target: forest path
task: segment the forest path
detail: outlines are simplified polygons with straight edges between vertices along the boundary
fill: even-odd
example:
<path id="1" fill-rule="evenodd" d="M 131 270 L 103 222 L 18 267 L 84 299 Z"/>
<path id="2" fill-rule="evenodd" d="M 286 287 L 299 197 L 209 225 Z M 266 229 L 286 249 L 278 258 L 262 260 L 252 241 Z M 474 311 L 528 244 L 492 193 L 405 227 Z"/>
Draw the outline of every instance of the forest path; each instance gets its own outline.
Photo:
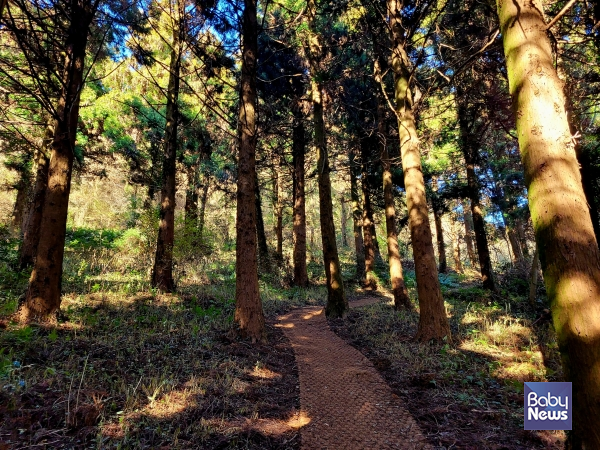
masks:
<path id="1" fill-rule="evenodd" d="M 391 390 L 368 359 L 357 350 L 345 342 L 329 329 L 322 307 L 308 307 L 295 310 L 281 317 L 277 326 L 281 327 L 290 341 L 295 353 L 299 371 L 301 412 L 298 425 L 305 425 L 301 430 L 301 449 L 306 450 L 332 450 L 427 449 L 431 449 L 415 421 L 399 399 Z M 383 301 L 380 297 L 369 297 L 350 303 L 351 308 Z"/>

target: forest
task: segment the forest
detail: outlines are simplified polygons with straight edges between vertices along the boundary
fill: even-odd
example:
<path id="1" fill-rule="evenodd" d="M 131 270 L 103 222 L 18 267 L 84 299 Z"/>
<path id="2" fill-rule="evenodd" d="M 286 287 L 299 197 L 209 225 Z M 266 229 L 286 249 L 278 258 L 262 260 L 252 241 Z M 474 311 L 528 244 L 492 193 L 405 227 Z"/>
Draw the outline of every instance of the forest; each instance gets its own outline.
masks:
<path id="1" fill-rule="evenodd" d="M 599 0 L 0 0 L 0 448 L 129 449 L 600 449 L 600 13 Z M 525 382 L 572 382 L 572 430 L 524 430 Z"/>

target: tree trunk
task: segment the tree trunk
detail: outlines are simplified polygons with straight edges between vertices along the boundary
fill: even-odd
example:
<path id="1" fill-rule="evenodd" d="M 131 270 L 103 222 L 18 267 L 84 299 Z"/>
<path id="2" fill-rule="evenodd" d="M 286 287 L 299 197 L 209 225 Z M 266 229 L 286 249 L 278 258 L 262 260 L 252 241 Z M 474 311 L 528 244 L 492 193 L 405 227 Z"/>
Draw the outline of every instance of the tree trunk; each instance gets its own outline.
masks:
<path id="1" fill-rule="evenodd" d="M 540 264 L 539 259 L 539 255 L 538 251 L 536 247 L 532 261 L 532 264 L 530 272 L 529 287 L 529 303 L 534 306 L 537 296 L 538 274 Z"/>
<path id="2" fill-rule="evenodd" d="M 337 247 L 333 211 L 329 163 L 326 143 L 322 87 L 319 78 L 320 69 L 319 65 L 322 59 L 322 50 L 319 40 L 315 22 L 317 13 L 315 0 L 307 0 L 307 14 L 309 22 L 310 35 L 309 40 L 309 58 L 310 62 L 314 128 L 314 142 L 317 152 L 317 164 L 320 218 L 324 262 L 328 292 L 328 298 L 325 312 L 328 317 L 341 317 L 345 315 L 348 309 L 348 302 L 345 295 Z"/>
<path id="3" fill-rule="evenodd" d="M 453 234 L 453 248 L 454 268 L 456 272 L 461 273 L 463 272 L 461 257 L 459 233 L 455 226 Z"/>
<path id="4" fill-rule="evenodd" d="M 521 244 L 518 237 L 516 229 L 512 227 L 508 227 L 508 237 L 514 258 L 515 262 L 519 262 L 523 260 L 523 254 Z"/>
<path id="5" fill-rule="evenodd" d="M 377 289 L 377 281 L 374 273 L 375 263 L 375 249 L 373 239 L 373 225 L 372 218 L 373 216 L 370 198 L 370 189 L 368 171 L 366 164 L 370 159 L 368 149 L 368 138 L 361 139 L 362 173 L 361 179 L 362 183 L 362 196 L 363 210 L 362 214 L 363 238 L 365 261 L 365 270 L 364 287 L 370 289 Z"/>
<path id="6" fill-rule="evenodd" d="M 350 156 L 351 195 L 353 224 L 355 246 L 356 268 L 355 280 L 362 280 L 365 276 L 365 258 L 364 243 L 362 231 L 362 211 L 358 189 L 357 176 L 359 165 L 356 159 L 357 150 L 352 150 Z"/>
<path id="7" fill-rule="evenodd" d="M 343 195 L 340 196 L 341 212 L 341 221 L 342 243 L 342 247 L 348 247 L 347 226 L 347 217 L 348 213 L 347 209 L 346 202 Z"/>
<path id="8" fill-rule="evenodd" d="M 472 131 L 468 122 L 469 115 L 465 104 L 458 98 L 458 104 L 459 122 L 461 137 L 461 144 L 466 165 L 466 170 L 468 187 L 473 225 L 481 275 L 484 289 L 495 290 L 495 286 L 493 277 L 491 260 L 485 228 L 485 223 L 480 202 L 480 188 L 478 179 L 475 170 L 477 155 L 477 143 L 475 142 L 477 138 Z"/>
<path id="9" fill-rule="evenodd" d="M 394 74 L 394 86 L 400 141 L 401 154 L 414 259 L 420 312 L 419 327 L 415 338 L 422 341 L 450 337 L 450 329 L 440 288 L 428 215 L 428 210 L 415 119 L 412 109 L 413 105 L 412 93 L 410 89 L 411 74 L 410 63 L 404 47 L 403 29 L 401 19 L 402 2 L 398 0 L 387 0 L 388 12 L 390 23 L 392 46 L 392 66 Z"/>
<path id="10" fill-rule="evenodd" d="M 167 92 L 165 142 L 165 148 L 163 164 L 159 227 L 156 252 L 152 278 L 152 286 L 166 292 L 174 292 L 175 284 L 173 276 L 173 255 L 176 197 L 176 172 L 177 132 L 179 117 L 178 99 L 179 95 L 181 60 L 182 55 L 183 11 L 183 0 L 177 0 L 178 15 L 173 30 L 173 40 L 171 50 L 169 79 Z"/>
<path id="11" fill-rule="evenodd" d="M 307 255 L 306 242 L 306 222 L 305 199 L 305 132 L 302 111 L 299 102 L 294 108 L 293 141 L 293 190 L 294 204 L 293 213 L 294 217 L 293 224 L 293 241 L 294 285 L 301 287 L 308 286 L 307 264 L 306 259 Z"/>
<path id="12" fill-rule="evenodd" d="M 198 216 L 198 233 L 202 241 L 205 223 L 206 206 L 209 198 L 210 180 L 207 176 L 202 187 L 202 195 L 200 196 L 199 203 L 200 201 Z"/>
<path id="13" fill-rule="evenodd" d="M 573 382 L 573 429 L 569 437 L 570 449 L 600 449 L 600 255 L 589 210 L 582 184 L 579 166 L 567 118 L 562 82 L 558 77 L 554 67 L 552 46 L 547 34 L 542 5 L 539 1 L 511 0 L 497 0 L 509 82 L 516 119 L 516 125 L 537 246 L 562 359 L 566 380 Z"/>
<path id="14" fill-rule="evenodd" d="M 433 208 L 434 219 L 436 230 L 436 236 L 438 251 L 438 258 L 439 262 L 438 271 L 440 273 L 447 273 L 446 245 L 445 244 L 443 230 L 442 217 L 440 213 Z"/>
<path id="15" fill-rule="evenodd" d="M 89 4 L 82 6 L 75 1 L 72 5 L 70 21 L 66 40 L 63 88 L 56 107 L 54 129 L 48 172 L 48 185 L 44 196 L 36 256 L 22 312 L 22 318 L 27 321 L 32 320 L 45 319 L 59 309 L 61 300 L 61 283 L 68 208 L 77 127 L 79 115 L 80 95 L 83 78 L 86 47 L 91 20 L 95 12 Z"/>
<path id="16" fill-rule="evenodd" d="M 476 260 L 474 248 L 473 243 L 473 237 L 472 216 L 470 206 L 465 205 L 465 201 L 461 201 L 461 204 L 463 212 L 463 217 L 465 228 L 465 241 L 467 249 L 467 252 L 471 267 L 476 268 Z"/>
<path id="17" fill-rule="evenodd" d="M 49 123 L 46 129 L 42 148 L 36 151 L 36 177 L 33 189 L 30 203 L 23 229 L 23 241 L 20 249 L 19 266 L 22 270 L 33 265 L 35 258 L 41 230 L 42 214 L 48 183 L 49 159 L 46 152 L 51 150 L 54 132 L 54 125 Z"/>
<path id="18" fill-rule="evenodd" d="M 198 222 L 198 203 L 199 199 L 198 192 L 198 169 L 197 165 L 193 165 L 187 168 L 187 184 L 185 204 L 185 219 L 187 224 L 193 224 L 193 226 L 197 226 Z"/>
<path id="19" fill-rule="evenodd" d="M 255 213 L 256 231 L 258 243 L 258 255 L 260 270 L 267 273 L 271 271 L 271 268 L 269 258 L 268 245 L 266 235 L 262 210 L 262 204 L 259 181 L 257 173 L 255 169 L 254 176 L 254 185 L 255 193 L 254 197 L 255 205 Z"/>
<path id="20" fill-rule="evenodd" d="M 385 112 L 386 108 L 381 93 L 378 92 L 377 97 L 378 140 L 380 152 L 380 159 L 382 167 L 384 200 L 386 223 L 387 242 L 390 278 L 394 300 L 394 305 L 396 309 L 408 309 L 412 307 L 403 276 L 401 258 L 398 243 L 395 221 L 395 209 L 391 166 L 391 162 L 387 147 L 387 133 L 385 119 Z M 382 56 L 378 50 L 374 64 L 374 74 L 376 82 L 381 84 L 382 78 L 382 73 L 380 63 L 380 59 Z"/>
<path id="21" fill-rule="evenodd" d="M 517 232 L 517 233 L 524 257 L 528 257 L 529 255 L 529 251 L 526 234 L 525 233 L 523 221 L 519 218 L 518 217 L 515 221 L 515 228 Z"/>
<path id="22" fill-rule="evenodd" d="M 282 159 L 280 155 L 277 166 L 273 170 L 273 209 L 275 217 L 275 223 L 274 230 L 276 237 L 276 255 L 279 261 L 283 261 L 283 252 L 282 248 L 283 232 L 283 178 L 280 174 L 282 162 Z"/>
<path id="23" fill-rule="evenodd" d="M 257 103 L 256 72 L 258 47 L 257 38 L 258 32 L 256 0 L 244 0 L 243 27 L 242 67 L 240 93 L 240 106 L 238 130 L 239 144 L 237 194 L 236 243 L 236 306 L 234 318 L 242 336 L 249 337 L 253 342 L 266 340 L 265 322 L 259 290 L 257 256 L 256 207 L 256 189 L 255 185 L 257 177 L 255 164 L 256 144 L 256 107 Z"/>
<path id="24" fill-rule="evenodd" d="M 11 226 L 14 231 L 22 232 L 23 224 L 24 220 L 23 219 L 27 204 L 27 202 L 30 186 L 30 181 L 31 181 L 29 172 L 21 174 L 20 179 L 17 185 L 17 194 L 11 219 Z"/>

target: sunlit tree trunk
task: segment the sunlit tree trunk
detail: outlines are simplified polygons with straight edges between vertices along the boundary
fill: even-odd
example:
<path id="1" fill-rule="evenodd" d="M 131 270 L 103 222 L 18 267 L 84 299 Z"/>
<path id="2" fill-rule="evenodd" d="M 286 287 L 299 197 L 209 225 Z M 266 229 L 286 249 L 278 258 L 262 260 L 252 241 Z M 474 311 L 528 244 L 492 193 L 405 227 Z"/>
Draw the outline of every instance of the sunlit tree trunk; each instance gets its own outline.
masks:
<path id="1" fill-rule="evenodd" d="M 294 205 L 293 210 L 293 239 L 294 285 L 302 287 L 308 286 L 308 281 L 306 257 L 307 257 L 306 240 L 305 181 L 305 132 L 302 112 L 299 103 L 294 108 L 294 121 L 292 134 L 293 140 L 292 148 L 293 156 L 293 201 Z"/>
<path id="2" fill-rule="evenodd" d="M 166 110 L 165 145 L 162 174 L 162 182 L 160 208 L 160 218 L 155 259 L 152 275 L 152 286 L 166 292 L 172 292 L 176 289 L 173 274 L 173 252 L 175 223 L 176 177 L 177 132 L 179 117 L 179 109 L 178 105 L 182 51 L 183 17 L 183 0 L 177 0 L 177 12 L 178 16 L 174 22 L 173 37 L 171 47 L 168 88 L 167 87 Z"/>
<path id="3" fill-rule="evenodd" d="M 36 170 L 35 183 L 32 190 L 31 197 L 22 232 L 23 236 L 23 240 L 21 245 L 19 259 L 19 268 L 24 269 L 33 265 L 39 240 L 42 217 L 42 213 L 48 182 L 49 159 L 46 152 L 50 152 L 53 139 L 54 124 L 49 122 L 46 128 L 43 144 L 41 148 L 37 150 L 35 156 Z"/>
<path id="4" fill-rule="evenodd" d="M 355 280 L 362 280 L 365 275 L 365 261 L 364 242 L 362 230 L 362 210 L 358 188 L 357 175 L 359 171 L 359 163 L 356 159 L 356 149 L 352 149 L 350 155 L 350 168 L 351 190 L 352 213 L 353 223 L 353 229 L 355 245 L 356 271 Z"/>
<path id="5" fill-rule="evenodd" d="M 415 119 L 412 109 L 413 105 L 412 93 L 410 88 L 411 74 L 409 59 L 404 47 L 403 30 L 401 19 L 402 2 L 398 0 L 387 0 L 388 13 L 392 44 L 392 66 L 394 74 L 394 88 L 400 140 L 400 144 L 410 228 L 413 249 L 420 313 L 419 327 L 416 336 L 418 340 L 426 341 L 450 336 L 450 329 L 440 288 L 428 215 L 428 210 Z"/>
<path id="6" fill-rule="evenodd" d="M 314 133 L 314 142 L 317 152 L 317 166 L 321 232 L 324 262 L 328 292 L 328 298 L 325 312 L 328 317 L 342 317 L 348 309 L 348 303 L 345 294 L 337 247 L 333 213 L 330 174 L 325 132 L 323 96 L 321 83 L 317 80 L 321 77 L 319 64 L 322 56 L 322 49 L 318 39 L 318 33 L 316 25 L 317 10 L 315 0 L 307 0 L 307 12 L 310 31 L 309 46 L 311 77 L 311 91 L 313 107 Z"/>
<path id="7" fill-rule="evenodd" d="M 258 47 L 257 38 L 258 32 L 256 0 L 244 0 L 243 27 L 242 65 L 240 91 L 240 106 L 238 130 L 239 145 L 237 194 L 236 243 L 236 306 L 234 318 L 242 336 L 249 337 L 253 342 L 266 340 L 265 322 L 259 290 L 258 279 L 255 189 L 256 177 L 255 157 L 256 151 L 256 109 L 257 101 L 256 78 L 256 68 Z"/>
<path id="8" fill-rule="evenodd" d="M 519 262 L 523 260 L 523 254 L 521 244 L 518 237 L 516 229 L 510 226 L 507 233 L 511 248 L 514 256 L 515 262 Z"/>
<path id="9" fill-rule="evenodd" d="M 461 257 L 460 242 L 460 236 L 458 231 L 456 222 L 454 222 L 452 238 L 453 238 L 453 250 L 454 266 L 454 270 L 459 273 L 463 272 Z"/>
<path id="10" fill-rule="evenodd" d="M 62 270 L 69 198 L 77 127 L 79 115 L 80 94 L 83 81 L 86 47 L 91 21 L 95 12 L 90 4 L 73 2 L 70 9 L 71 16 L 66 38 L 63 88 L 57 103 L 51 152 L 48 170 L 48 182 L 43 201 L 41 222 L 35 260 L 22 312 L 22 318 L 27 321 L 47 318 L 60 307 Z"/>
<path id="11" fill-rule="evenodd" d="M 600 449 L 600 255 L 583 187 L 578 163 L 566 113 L 562 82 L 558 77 L 554 66 L 552 46 L 549 40 L 543 15 L 543 4 L 538 0 L 497 0 L 498 11 L 518 136 L 535 236 L 548 297 L 551 303 L 552 314 L 566 379 L 573 383 L 573 429 L 569 437 L 569 447 L 573 449 Z"/>
<path id="12" fill-rule="evenodd" d="M 22 233 L 23 221 L 27 205 L 27 201 L 30 188 L 31 178 L 29 171 L 26 169 L 25 173 L 20 174 L 20 178 L 17 185 L 17 194 L 11 219 L 11 226 L 13 230 Z"/>

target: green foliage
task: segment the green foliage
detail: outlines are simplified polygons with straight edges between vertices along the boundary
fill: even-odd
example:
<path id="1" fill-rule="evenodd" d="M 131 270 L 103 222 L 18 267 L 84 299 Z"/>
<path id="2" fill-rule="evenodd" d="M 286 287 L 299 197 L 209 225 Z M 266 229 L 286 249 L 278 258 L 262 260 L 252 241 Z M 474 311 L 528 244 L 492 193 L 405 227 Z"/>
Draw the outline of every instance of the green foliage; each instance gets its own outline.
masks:
<path id="1" fill-rule="evenodd" d="M 120 230 L 102 229 L 78 228 L 76 229 L 68 228 L 66 234 L 66 239 L 65 246 L 70 249 L 77 250 L 84 250 L 104 248 L 109 249 L 115 248 L 116 243 L 124 233 Z"/>

